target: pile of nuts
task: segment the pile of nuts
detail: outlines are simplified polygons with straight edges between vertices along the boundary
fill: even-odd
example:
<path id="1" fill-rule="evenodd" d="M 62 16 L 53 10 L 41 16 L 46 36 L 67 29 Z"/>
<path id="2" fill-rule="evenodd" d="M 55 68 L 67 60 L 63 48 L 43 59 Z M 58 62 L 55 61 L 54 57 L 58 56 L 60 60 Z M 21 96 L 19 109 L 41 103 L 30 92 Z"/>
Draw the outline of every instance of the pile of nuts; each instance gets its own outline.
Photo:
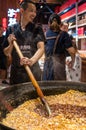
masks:
<path id="1" fill-rule="evenodd" d="M 7 115 L 5 119 L 3 119 L 2 123 L 7 126 L 8 126 L 17 130 L 85 130 L 86 128 L 86 93 L 78 91 L 72 90 L 70 90 L 62 94 L 56 95 L 45 96 L 46 101 L 48 102 L 52 113 L 51 116 L 47 116 L 46 110 L 41 102 L 39 98 L 27 101 L 18 107 L 8 114 Z"/>

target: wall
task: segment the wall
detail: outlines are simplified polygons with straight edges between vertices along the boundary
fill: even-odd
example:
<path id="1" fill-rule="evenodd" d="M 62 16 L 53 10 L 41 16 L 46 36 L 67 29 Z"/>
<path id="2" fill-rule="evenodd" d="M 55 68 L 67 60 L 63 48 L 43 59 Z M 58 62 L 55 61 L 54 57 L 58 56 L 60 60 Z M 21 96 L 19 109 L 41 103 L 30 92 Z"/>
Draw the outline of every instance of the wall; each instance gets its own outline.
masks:
<path id="1" fill-rule="evenodd" d="M 8 8 L 14 8 L 15 9 L 19 7 L 18 1 L 20 0 L 0 0 L 0 23 L 1 25 L 2 21 L 1 19 L 8 16 L 7 15 Z M 56 0 L 46 0 L 47 3 L 56 3 L 58 1 Z M 35 2 L 39 2 L 39 0 L 35 0 Z"/>
<path id="2" fill-rule="evenodd" d="M 1 20 L 3 17 L 7 17 L 7 14 L 8 8 L 12 8 L 16 9 L 18 6 L 18 0 L 0 0 L 0 23 L 1 25 Z"/>

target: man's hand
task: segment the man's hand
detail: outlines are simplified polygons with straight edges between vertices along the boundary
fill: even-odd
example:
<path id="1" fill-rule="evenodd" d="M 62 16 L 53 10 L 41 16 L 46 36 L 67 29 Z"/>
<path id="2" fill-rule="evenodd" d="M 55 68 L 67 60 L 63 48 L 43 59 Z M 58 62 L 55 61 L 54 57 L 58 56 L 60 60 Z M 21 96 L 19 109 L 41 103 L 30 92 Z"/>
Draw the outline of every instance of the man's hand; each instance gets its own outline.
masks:
<path id="1" fill-rule="evenodd" d="M 8 37 L 8 41 L 10 45 L 12 45 L 14 40 L 16 40 L 16 39 L 14 34 L 10 34 Z"/>

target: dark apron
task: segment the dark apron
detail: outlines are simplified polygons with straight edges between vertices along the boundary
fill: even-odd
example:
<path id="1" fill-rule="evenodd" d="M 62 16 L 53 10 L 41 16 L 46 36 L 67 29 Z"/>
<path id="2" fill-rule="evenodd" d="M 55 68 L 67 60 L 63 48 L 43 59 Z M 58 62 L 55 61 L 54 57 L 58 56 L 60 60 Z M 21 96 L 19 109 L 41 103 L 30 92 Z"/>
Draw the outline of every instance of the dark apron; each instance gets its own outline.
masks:
<path id="1" fill-rule="evenodd" d="M 30 77 L 28 76 L 26 71 L 23 65 L 22 67 L 20 64 L 20 60 L 18 54 L 17 55 L 15 48 L 13 51 L 13 62 L 11 66 L 11 71 L 10 80 L 10 84 L 15 84 L 28 82 L 32 81 L 28 78 Z M 38 62 L 36 63 L 31 67 L 30 68 L 33 74 L 37 81 L 40 81 L 41 79 L 41 70 L 39 65 Z M 24 56 L 29 58 L 33 56 L 32 55 L 30 52 L 32 51 L 28 50 L 25 50 L 22 52 Z"/>
<path id="2" fill-rule="evenodd" d="M 35 43 L 38 43 L 34 40 L 37 38 L 37 33 L 35 37 L 34 35 L 35 28 L 34 24 L 30 23 L 32 24 L 28 24 L 26 27 L 25 31 L 22 31 L 20 25 L 17 25 L 17 27 L 13 29 L 13 31 L 17 40 L 17 42 L 21 51 L 25 58 L 26 57 L 30 58 L 34 55 L 37 50 L 37 44 Z M 18 55 L 15 49 L 13 49 L 12 54 L 12 61 L 11 70 L 10 83 L 13 84 L 24 83 L 32 80 L 29 79 L 29 76 L 28 76 L 26 71 L 24 67 L 20 65 L 20 60 Z M 33 74 L 37 81 L 40 81 L 41 79 L 41 70 L 39 66 L 38 62 L 35 64 L 30 68 Z M 39 35 L 39 32 L 38 33 Z"/>
<path id="3" fill-rule="evenodd" d="M 11 66 L 11 71 L 10 80 L 10 84 L 16 84 L 20 83 L 31 82 L 31 81 L 28 75 L 27 74 L 26 69 L 25 71 L 24 67 L 17 67 Z M 36 80 L 39 81 L 41 80 L 41 71 L 38 63 L 37 63 L 33 65 L 34 66 L 30 68 Z"/>
<path id="4" fill-rule="evenodd" d="M 57 55 L 53 58 L 52 56 L 46 58 L 45 60 L 44 69 L 43 76 L 43 80 L 66 80 L 66 76 L 65 65 L 65 56 L 63 55 Z"/>

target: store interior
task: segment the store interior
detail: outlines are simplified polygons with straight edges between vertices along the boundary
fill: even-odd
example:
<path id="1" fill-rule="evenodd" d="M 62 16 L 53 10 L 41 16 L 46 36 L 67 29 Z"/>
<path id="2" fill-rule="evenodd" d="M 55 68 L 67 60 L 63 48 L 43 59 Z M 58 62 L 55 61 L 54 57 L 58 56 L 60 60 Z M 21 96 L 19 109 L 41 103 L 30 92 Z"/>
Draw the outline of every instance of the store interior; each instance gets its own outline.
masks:
<path id="1" fill-rule="evenodd" d="M 80 72 L 80 79 L 78 80 L 75 79 L 71 81 L 65 80 L 48 80 L 43 81 L 42 78 L 44 67 L 45 57 L 45 53 L 43 54 L 38 63 L 39 63 L 41 71 L 41 80 L 37 81 L 34 76 L 30 69 L 31 66 L 27 65 L 28 64 L 23 64 L 23 69 L 26 69 L 27 73 L 31 82 L 25 82 L 17 84 L 10 84 L 10 69 L 12 61 L 11 62 L 7 71 L 6 79 L 7 83 L 2 83 L 2 79 L 0 79 L 0 130 L 86 130 L 86 0 L 32 0 L 36 3 L 37 11 L 37 15 L 35 19 L 34 20 L 35 23 L 42 25 L 42 28 L 45 35 L 48 28 L 48 22 L 50 15 L 54 13 L 58 14 L 61 18 L 61 21 L 68 24 L 68 32 L 69 36 L 71 34 L 76 44 L 77 50 L 80 60 L 80 64 L 81 68 L 77 67 Z M 3 35 L 6 35 L 6 30 L 9 26 L 13 25 L 18 22 L 19 22 L 20 18 L 20 16 L 19 3 L 23 1 L 21 0 L 0 0 L 0 23 L 3 27 L 4 31 Z M 19 58 L 20 58 L 24 57 L 18 47 L 16 50 L 16 41 L 18 40 L 14 40 L 13 42 L 15 48 L 14 48 L 19 54 Z M 75 71 L 77 66 L 73 66 L 72 70 Z M 22 32 L 26 31 L 21 28 Z M 65 69 L 66 67 L 66 62 L 64 62 L 65 64 Z M 77 77 L 77 74 L 73 75 Z M 75 65 L 79 63 L 78 61 Z"/>
<path id="2" fill-rule="evenodd" d="M 71 34 L 76 41 L 76 44 L 78 49 L 80 53 L 80 56 L 82 59 L 81 81 L 84 82 L 82 81 L 86 82 L 86 68 L 85 70 L 86 62 L 86 0 L 52 0 L 35 0 L 37 8 L 37 16 L 35 20 L 36 23 L 38 23 L 42 24 L 42 26 L 45 34 L 48 28 L 48 22 L 49 16 L 53 13 L 58 13 L 61 18 L 62 22 L 67 22 L 69 24 L 69 28 L 68 33 Z M 17 0 L 11 0 L 11 2 L 8 0 L 2 1 L 0 0 L 0 24 L 2 24 L 5 32 L 7 26 L 8 26 L 15 23 L 15 21 L 19 20 L 19 9 L 18 11 L 19 1 Z M 41 69 L 43 70 L 44 55 L 43 55 L 39 62 L 40 64 Z"/>

